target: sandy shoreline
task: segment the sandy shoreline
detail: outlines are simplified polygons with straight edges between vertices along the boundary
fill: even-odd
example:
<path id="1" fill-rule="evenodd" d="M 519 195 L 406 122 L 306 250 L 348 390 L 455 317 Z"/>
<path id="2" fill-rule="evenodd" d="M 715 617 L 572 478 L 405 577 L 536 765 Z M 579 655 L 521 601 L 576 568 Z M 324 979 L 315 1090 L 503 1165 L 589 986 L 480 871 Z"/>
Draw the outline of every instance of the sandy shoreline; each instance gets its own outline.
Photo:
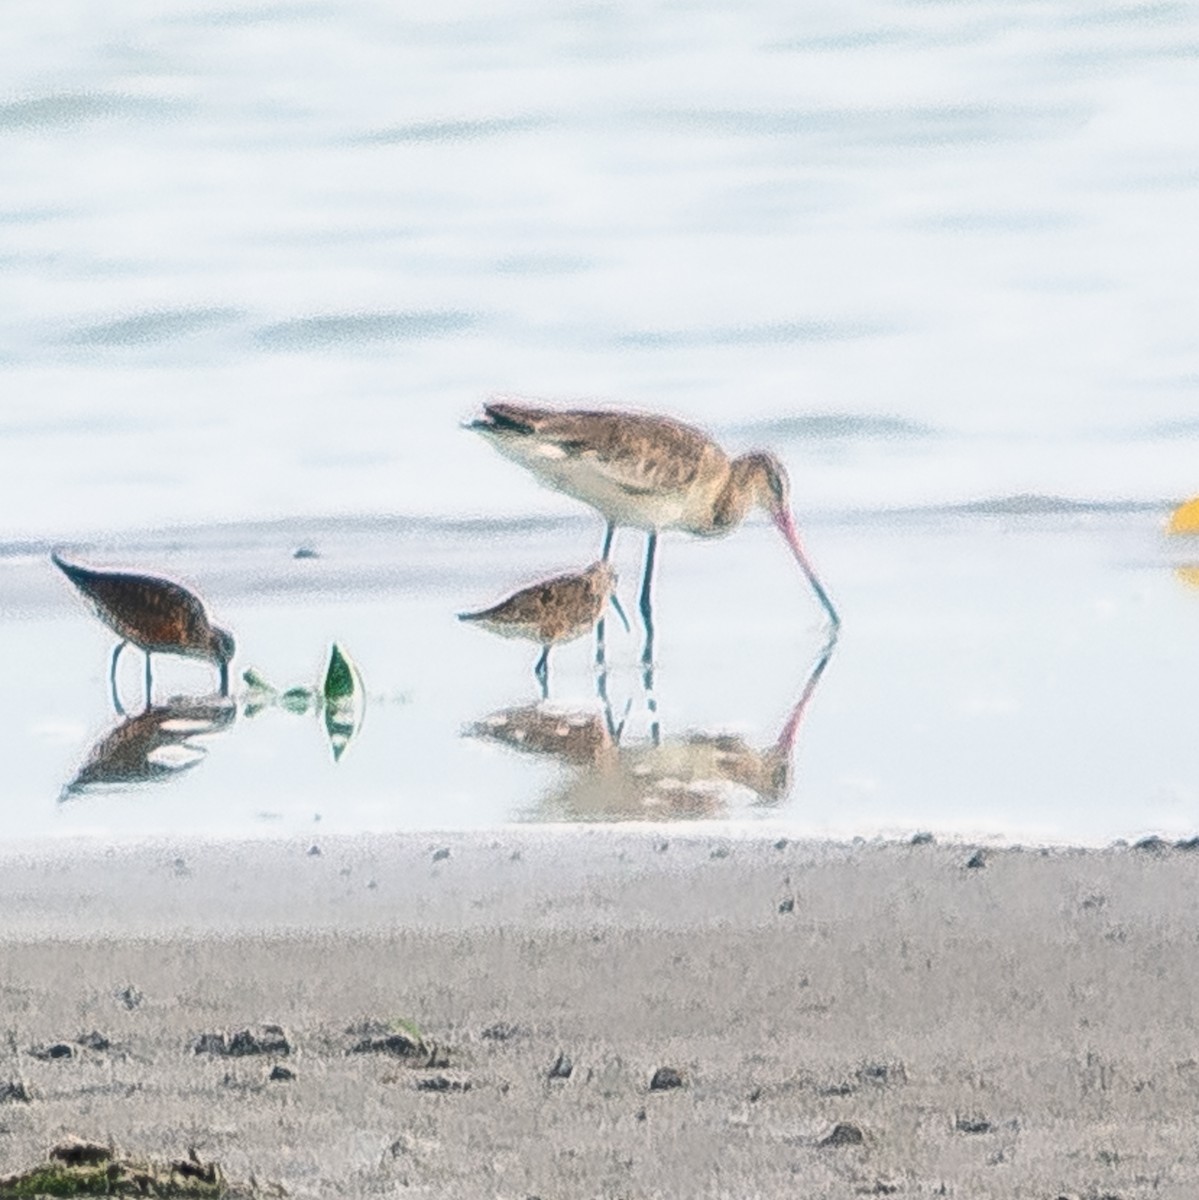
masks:
<path id="1" fill-rule="evenodd" d="M 400 837 L 145 846 L 128 852 L 5 857 L 0 872 L 0 1089 L 18 1083 L 29 1098 L 0 1101 L 0 1174 L 30 1163 L 67 1132 L 162 1157 L 193 1146 L 237 1177 L 277 1180 L 294 1196 L 847 1196 L 857 1194 L 1059 1197 L 1193 1197 L 1199 1188 L 1193 1121 L 1199 1083 L 1194 997 L 1199 983 L 1199 855 L 1179 850 L 989 850 L 980 869 L 966 845 L 826 844 L 600 830 L 561 834 L 519 830 L 460 838 Z M 228 1057 L 193 1051 L 201 1034 L 282 1025 L 291 1053 Z M 412 1021 L 435 1052 L 414 1063 L 385 1053 L 348 1053 L 363 1033 Z M 35 1052 L 95 1031 L 110 1045 L 44 1061 Z M 649 1080 L 662 1065 L 681 1072 L 683 1087 L 652 1092 Z M 862 1144 L 822 1145 L 839 1123 L 861 1131 Z M 560 1054 L 572 1060 L 569 1079 L 548 1077 Z M 295 1079 L 269 1081 L 273 1065 L 287 1065 Z"/>

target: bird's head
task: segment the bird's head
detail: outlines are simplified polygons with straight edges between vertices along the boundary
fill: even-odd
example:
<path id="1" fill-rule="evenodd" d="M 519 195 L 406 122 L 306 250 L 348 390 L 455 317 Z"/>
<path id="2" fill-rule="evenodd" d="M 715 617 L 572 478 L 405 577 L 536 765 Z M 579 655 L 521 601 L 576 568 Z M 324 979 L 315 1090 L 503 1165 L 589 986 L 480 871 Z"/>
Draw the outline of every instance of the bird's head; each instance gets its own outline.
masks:
<path id="1" fill-rule="evenodd" d="M 822 604 L 833 628 L 839 627 L 839 618 L 810 564 L 802 546 L 791 508 L 789 477 L 781 461 L 769 451 L 755 451 L 737 458 L 731 465 L 731 485 L 725 492 L 736 499 L 733 505 L 740 504 L 740 511 L 731 511 L 734 524 L 751 504 L 765 508 L 787 543 Z"/>
<path id="2" fill-rule="evenodd" d="M 220 671 L 220 691 L 223 696 L 228 694 L 229 678 L 229 664 L 234 656 L 236 648 L 234 637 L 229 631 L 214 626 L 210 628 L 209 641 L 209 650 Z"/>
<path id="3" fill-rule="evenodd" d="M 221 628 L 213 626 L 210 631 L 210 638 L 209 647 L 212 658 L 218 665 L 227 666 L 234 656 L 236 651 L 235 639 L 231 633 Z"/>
<path id="4" fill-rule="evenodd" d="M 772 452 L 758 451 L 746 455 L 740 460 L 747 464 L 746 468 L 754 500 L 759 505 L 767 510 L 778 524 L 780 513 L 790 514 L 790 492 L 789 477 L 783 464 Z"/>
<path id="5" fill-rule="evenodd" d="M 627 631 L 631 630 L 628 618 L 616 592 L 617 574 L 613 566 L 605 559 L 590 565 L 584 573 L 594 594 L 603 596 L 612 606 Z"/>

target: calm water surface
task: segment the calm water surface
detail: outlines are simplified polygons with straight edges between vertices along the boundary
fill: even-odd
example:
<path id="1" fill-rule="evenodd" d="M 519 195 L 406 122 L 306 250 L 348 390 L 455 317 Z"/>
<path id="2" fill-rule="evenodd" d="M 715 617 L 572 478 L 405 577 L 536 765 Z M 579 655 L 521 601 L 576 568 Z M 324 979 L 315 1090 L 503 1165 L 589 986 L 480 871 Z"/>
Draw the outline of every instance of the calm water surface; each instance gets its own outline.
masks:
<path id="1" fill-rule="evenodd" d="M 1160 538 L 1167 501 L 1199 492 L 1199 238 L 1199 6 L 1187 3 L 652 4 L 488 5 L 85 3 L 9 2 L 0 55 L 0 642 L 13 685 L 0 700 L 6 748 L 0 816 L 9 832 L 284 829 L 463 826 L 577 813 L 569 766 L 459 736 L 472 721 L 533 697 L 522 649 L 456 626 L 453 611 L 595 554 L 596 525 L 458 428 L 490 391 L 662 408 L 714 429 L 732 449 L 771 444 L 788 463 L 814 555 L 845 613 L 846 632 L 799 726 L 788 802 L 766 806 L 741 787 L 718 814 L 778 819 L 837 834 L 926 826 L 1086 839 L 1198 826 L 1196 765 L 1187 743 L 1197 601 L 1171 568 L 1199 555 Z M 315 682 L 333 639 L 356 655 L 373 695 L 361 734 L 335 767 L 317 721 L 271 709 L 212 733 L 206 758 L 174 779 L 59 804 L 57 794 L 111 720 L 103 680 L 109 642 L 43 562 L 49 544 L 192 579 L 239 636 L 240 660 L 283 684 Z M 663 738 L 731 729 L 760 750 L 776 739 L 821 648 L 817 617 L 769 529 L 757 526 L 714 548 L 670 540 L 662 563 L 658 695 Z M 629 746 L 648 735 L 632 644 L 610 680 Z M 554 664 L 566 707 L 595 700 L 585 645 Z M 162 696 L 208 687 L 202 669 L 163 663 Z M 1021 494 L 1069 499 L 1014 514 Z M 320 559 L 289 557 L 311 541 Z"/>

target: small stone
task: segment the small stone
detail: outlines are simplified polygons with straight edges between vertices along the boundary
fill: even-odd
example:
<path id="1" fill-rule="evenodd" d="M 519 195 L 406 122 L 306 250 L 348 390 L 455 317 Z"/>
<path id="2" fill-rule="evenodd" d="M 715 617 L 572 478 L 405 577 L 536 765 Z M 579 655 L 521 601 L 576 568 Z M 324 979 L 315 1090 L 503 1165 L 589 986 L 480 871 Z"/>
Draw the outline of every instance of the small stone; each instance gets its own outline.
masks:
<path id="1" fill-rule="evenodd" d="M 520 1027 L 506 1022 L 498 1022 L 482 1030 L 481 1037 L 488 1040 L 505 1041 L 520 1035 L 523 1031 Z"/>
<path id="2" fill-rule="evenodd" d="M 433 851 L 432 860 L 434 862 L 442 861 L 450 858 L 451 855 L 450 848 L 443 847 Z"/>
<path id="3" fill-rule="evenodd" d="M 984 1118 L 975 1116 L 963 1116 L 959 1115 L 956 1119 L 955 1124 L 956 1131 L 969 1134 L 985 1134 L 993 1131 L 993 1127 L 990 1121 Z"/>
<path id="4" fill-rule="evenodd" d="M 82 1034 L 76 1040 L 76 1045 L 98 1052 L 103 1052 L 110 1049 L 110 1043 L 106 1036 L 94 1030 L 89 1033 Z"/>
<path id="5" fill-rule="evenodd" d="M 32 1103 L 32 1097 L 22 1081 L 0 1082 L 0 1104 L 7 1103 Z"/>
<path id="6" fill-rule="evenodd" d="M 117 998 L 127 1009 L 131 1011 L 137 1008 L 142 1004 L 144 997 L 140 990 L 132 985 L 128 985 L 121 991 L 117 993 Z"/>
<path id="7" fill-rule="evenodd" d="M 110 1161 L 113 1157 L 113 1151 L 107 1146 L 75 1137 L 71 1138 L 53 1147 L 49 1153 L 49 1158 L 70 1165 L 93 1165 Z"/>
<path id="8" fill-rule="evenodd" d="M 855 1125 L 847 1123 L 838 1123 L 828 1135 L 817 1144 L 821 1147 L 839 1147 L 863 1144 L 865 1139 L 861 1129 Z"/>
<path id="9" fill-rule="evenodd" d="M 193 1052 L 232 1057 L 267 1054 L 290 1054 L 291 1046 L 282 1027 L 275 1024 L 262 1024 L 257 1031 L 244 1029 L 228 1035 L 223 1032 L 203 1033 L 193 1045 Z"/>
<path id="10" fill-rule="evenodd" d="M 403 1058 L 418 1057 L 425 1058 L 429 1052 L 426 1046 L 419 1040 L 402 1033 L 391 1033 L 383 1036 L 370 1036 L 363 1038 L 350 1048 L 349 1053 L 384 1053 Z"/>
<path id="11" fill-rule="evenodd" d="M 984 850 L 980 848 L 974 854 L 965 865 L 967 869 L 980 869 L 986 867 L 986 855 Z"/>
<path id="12" fill-rule="evenodd" d="M 793 897 L 786 897 L 778 904 L 778 912 L 781 914 L 790 914 L 794 912 L 795 906 L 795 901 Z"/>
<path id="13" fill-rule="evenodd" d="M 665 853 L 669 848 L 669 841 L 663 840 L 655 844 L 655 850 L 659 853 Z"/>
<path id="14" fill-rule="evenodd" d="M 915 846 L 935 844 L 935 837 L 931 832 L 923 831 L 919 831 L 913 835 L 910 841 L 910 845 Z"/>
<path id="15" fill-rule="evenodd" d="M 1199 835 L 1188 839 L 1180 839 L 1174 843 L 1174 849 L 1187 852 L 1199 851 Z"/>
<path id="16" fill-rule="evenodd" d="M 746 1098 L 749 1103 L 755 1103 L 761 1099 L 763 1095 L 763 1089 L 759 1086 L 755 1086 Z"/>
<path id="17" fill-rule="evenodd" d="M 573 1064 L 570 1057 L 561 1052 L 547 1074 L 550 1079 L 569 1079 L 573 1071 Z"/>
<path id="18" fill-rule="evenodd" d="M 472 1086 L 471 1081 L 452 1080 L 442 1074 L 433 1077 L 418 1080 L 415 1085 L 417 1090 L 441 1093 L 461 1093 L 471 1090 Z"/>
<path id="19" fill-rule="evenodd" d="M 295 1079 L 295 1073 L 290 1069 L 284 1066 L 276 1064 L 272 1069 L 268 1077 L 268 1081 L 279 1082 L 287 1082 Z"/>
<path id="20" fill-rule="evenodd" d="M 843 1097 L 851 1095 L 855 1093 L 857 1089 L 852 1084 L 845 1082 L 841 1082 L 827 1085 L 820 1089 L 820 1095 L 828 1097 Z"/>
<path id="21" fill-rule="evenodd" d="M 76 1054 L 72 1045 L 65 1043 L 55 1043 L 31 1048 L 30 1052 L 32 1056 L 42 1061 L 51 1061 L 72 1058 Z"/>
<path id="22" fill-rule="evenodd" d="M 719 846 L 721 847 L 715 847 L 710 853 L 710 859 L 723 859 L 729 857 L 730 852 L 727 847 Z"/>
<path id="23" fill-rule="evenodd" d="M 319 558 L 318 552 L 310 546 L 299 546 L 293 552 L 292 557 L 296 560 L 306 560 Z"/>
<path id="24" fill-rule="evenodd" d="M 318 844 L 313 843 L 308 849 L 307 854 L 310 857 L 318 857 L 322 855 L 322 852 Z"/>
<path id="25" fill-rule="evenodd" d="M 1133 849 L 1156 854 L 1161 854 L 1168 848 L 1168 844 L 1162 837 L 1155 835 L 1151 835 L 1134 843 Z"/>
<path id="26" fill-rule="evenodd" d="M 664 1066 L 658 1068 L 651 1079 L 649 1086 L 651 1091 L 657 1091 L 684 1087 L 684 1078 L 681 1072 L 674 1068 Z"/>
<path id="27" fill-rule="evenodd" d="M 781 851 L 787 848 L 789 841 L 786 837 L 782 837 L 773 843 L 773 848 L 777 851 Z"/>
<path id="28" fill-rule="evenodd" d="M 887 1084 L 889 1076 L 889 1069 L 887 1064 L 876 1064 L 864 1065 L 859 1072 L 859 1077 L 864 1081 L 880 1084 Z"/>

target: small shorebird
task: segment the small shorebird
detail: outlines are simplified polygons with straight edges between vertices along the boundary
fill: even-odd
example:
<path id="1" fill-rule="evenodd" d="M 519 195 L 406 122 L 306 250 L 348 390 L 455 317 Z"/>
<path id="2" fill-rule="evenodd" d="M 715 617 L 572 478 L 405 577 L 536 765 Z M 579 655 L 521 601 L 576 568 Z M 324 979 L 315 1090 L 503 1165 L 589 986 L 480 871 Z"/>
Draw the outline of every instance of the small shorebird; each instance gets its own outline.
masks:
<path id="1" fill-rule="evenodd" d="M 548 693 L 548 658 L 551 647 L 583 636 L 595 626 L 609 600 L 627 626 L 627 620 L 614 591 L 617 576 L 608 562 L 602 561 L 593 564 L 581 573 L 563 574 L 523 588 L 499 603 L 484 610 L 459 614 L 459 620 L 479 624 L 502 636 L 524 638 L 540 643 L 544 648 L 535 666 L 535 675 L 541 685 L 543 696 Z"/>
<path id="2" fill-rule="evenodd" d="M 542 483 L 581 500 L 598 510 L 607 522 L 601 560 L 608 560 L 615 529 L 620 524 L 647 531 L 647 551 L 639 606 L 646 626 L 645 662 L 652 660 L 651 584 L 658 533 L 665 529 L 679 529 L 698 536 L 718 536 L 732 530 L 755 504 L 765 507 L 782 533 L 822 605 L 834 632 L 839 628 L 839 616 L 803 551 L 789 503 L 789 481 L 783 465 L 771 452 L 756 451 L 731 459 L 706 433 L 667 417 L 620 411 L 550 409 L 498 400 L 485 403 L 483 416 L 470 424 L 502 453 L 529 469 Z"/>
<path id="3" fill-rule="evenodd" d="M 146 698 L 149 703 L 152 679 L 150 659 L 153 652 L 169 653 L 212 660 L 219 668 L 221 695 L 228 695 L 228 665 L 236 650 L 232 634 L 211 624 L 200 599 L 181 585 L 161 578 L 120 572 L 95 570 L 68 563 L 53 551 L 51 559 L 92 605 L 97 616 L 121 638 L 113 654 L 109 673 L 115 706 L 120 709 L 116 688 L 116 666 L 122 650 L 130 642 L 142 649 L 146 656 Z"/>

